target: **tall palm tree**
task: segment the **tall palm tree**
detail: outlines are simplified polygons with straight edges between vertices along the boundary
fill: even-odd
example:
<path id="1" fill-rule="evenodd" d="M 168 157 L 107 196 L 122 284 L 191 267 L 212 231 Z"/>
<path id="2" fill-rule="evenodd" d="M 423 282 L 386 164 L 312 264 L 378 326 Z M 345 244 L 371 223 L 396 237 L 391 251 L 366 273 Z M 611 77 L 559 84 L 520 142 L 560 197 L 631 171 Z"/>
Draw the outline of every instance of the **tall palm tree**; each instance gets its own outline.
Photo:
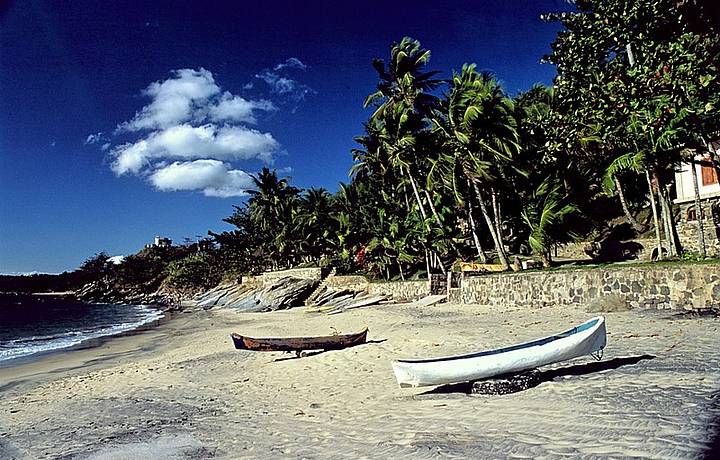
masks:
<path id="1" fill-rule="evenodd" d="M 293 238 L 293 231 L 296 227 L 293 222 L 299 202 L 299 189 L 289 185 L 287 178 L 279 178 L 276 171 L 264 167 L 257 176 L 251 176 L 256 190 L 249 190 L 251 197 L 248 201 L 250 216 L 253 222 L 264 235 L 265 249 L 273 262 L 275 266 L 291 264 L 296 261 L 297 255 Z"/>
<path id="2" fill-rule="evenodd" d="M 441 217 L 427 189 L 423 188 L 420 180 L 426 167 L 422 142 L 422 133 L 428 129 L 428 118 L 437 104 L 438 99 L 430 92 L 439 86 L 442 82 L 433 78 L 438 72 L 425 70 L 430 58 L 430 51 L 422 48 L 419 41 L 405 37 L 398 43 L 394 43 L 391 48 L 390 59 L 387 65 L 381 60 L 377 59 L 372 62 L 379 78 L 376 91 L 368 96 L 365 101 L 365 107 L 373 105 L 375 109 L 369 121 L 376 124 L 379 143 L 378 148 L 384 152 L 392 168 L 397 171 L 401 181 L 409 184 L 416 205 L 427 232 L 431 233 L 428 208 L 437 225 L 442 228 Z M 445 273 L 445 268 L 439 263 L 439 268 Z"/>
<path id="3" fill-rule="evenodd" d="M 331 244 L 330 240 L 336 229 L 335 221 L 331 218 L 332 208 L 332 197 L 324 188 L 310 188 L 304 192 L 299 205 L 296 209 L 296 215 L 294 219 L 295 226 L 295 232 L 298 237 L 298 247 L 303 256 L 312 261 L 318 261 L 329 254 Z"/>
<path id="4" fill-rule="evenodd" d="M 433 120 L 437 131 L 443 137 L 446 150 L 441 155 L 441 161 L 447 165 L 445 170 L 453 172 L 450 182 L 464 181 L 473 197 L 478 204 L 494 244 L 500 262 L 506 270 L 510 267 L 505 250 L 501 228 L 501 216 L 497 201 L 499 188 L 503 185 L 501 179 L 515 152 L 519 149 L 512 101 L 506 97 L 496 80 L 489 74 L 476 72 L 474 64 L 465 64 L 460 73 L 454 72 L 450 90 L 443 104 L 441 111 L 437 111 Z M 460 178 L 453 176 L 457 173 L 461 174 Z"/>

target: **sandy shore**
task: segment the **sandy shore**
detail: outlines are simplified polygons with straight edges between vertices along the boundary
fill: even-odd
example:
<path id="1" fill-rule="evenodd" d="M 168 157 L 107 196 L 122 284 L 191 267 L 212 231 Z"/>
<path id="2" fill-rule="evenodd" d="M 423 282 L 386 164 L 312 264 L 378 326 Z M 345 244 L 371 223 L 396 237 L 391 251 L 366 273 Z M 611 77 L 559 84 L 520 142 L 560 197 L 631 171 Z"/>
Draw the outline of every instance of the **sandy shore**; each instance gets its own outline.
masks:
<path id="1" fill-rule="evenodd" d="M 720 321 L 712 318 L 671 318 L 668 312 L 638 311 L 606 314 L 609 334 L 604 360 L 596 364 L 590 357 L 543 369 L 543 384 L 525 391 L 505 396 L 468 396 L 454 387 L 443 392 L 397 388 L 389 363 L 392 358 L 438 356 L 510 344 L 558 331 L 592 316 L 576 309 L 558 308 L 501 311 L 478 306 L 441 305 L 423 308 L 408 304 L 368 307 L 333 316 L 303 313 L 303 309 L 263 314 L 238 314 L 230 311 L 186 312 L 155 330 L 113 340 L 96 348 L 52 355 L 33 363 L 0 370 L 0 458 L 368 458 L 528 458 L 587 457 L 696 458 L 705 454 L 712 439 L 712 422 L 720 417 Z M 368 325 L 371 343 L 350 349 L 322 353 L 299 359 L 280 353 L 253 353 L 234 350 L 228 335 L 232 330 L 251 335 L 298 335 L 356 331 Z"/>

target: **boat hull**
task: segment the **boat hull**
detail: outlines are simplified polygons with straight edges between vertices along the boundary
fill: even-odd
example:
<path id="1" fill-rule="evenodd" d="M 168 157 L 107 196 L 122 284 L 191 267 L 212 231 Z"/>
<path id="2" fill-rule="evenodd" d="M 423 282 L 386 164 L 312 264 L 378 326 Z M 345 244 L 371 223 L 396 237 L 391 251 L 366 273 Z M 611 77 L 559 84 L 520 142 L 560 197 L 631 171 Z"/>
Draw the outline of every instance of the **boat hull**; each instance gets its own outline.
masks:
<path id="1" fill-rule="evenodd" d="M 555 335 L 508 347 L 463 355 L 426 359 L 398 360 L 391 362 L 399 387 L 414 387 L 457 383 L 478 380 L 504 374 L 514 373 L 591 354 L 602 350 L 606 345 L 606 331 L 604 317 L 596 317 L 576 327 Z"/>
<path id="2" fill-rule="evenodd" d="M 366 343 L 368 328 L 358 333 L 340 335 L 309 337 L 267 338 L 255 338 L 233 333 L 231 336 L 236 349 L 250 350 L 255 351 L 291 351 L 314 350 L 337 350 Z"/>

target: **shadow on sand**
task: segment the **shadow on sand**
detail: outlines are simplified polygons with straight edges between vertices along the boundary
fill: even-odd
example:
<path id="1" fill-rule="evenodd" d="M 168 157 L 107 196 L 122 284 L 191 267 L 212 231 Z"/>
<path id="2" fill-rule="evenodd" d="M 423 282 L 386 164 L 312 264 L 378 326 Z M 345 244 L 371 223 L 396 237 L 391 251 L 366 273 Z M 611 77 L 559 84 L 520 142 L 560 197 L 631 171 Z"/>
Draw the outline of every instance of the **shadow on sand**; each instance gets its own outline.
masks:
<path id="1" fill-rule="evenodd" d="M 644 360 L 655 359 L 653 355 L 646 354 L 635 356 L 613 358 L 607 361 L 585 363 L 543 371 L 533 371 L 536 373 L 528 384 L 524 385 L 516 391 L 510 391 L 506 393 L 512 393 L 526 390 L 537 386 L 542 383 L 552 381 L 559 377 L 572 376 L 580 376 L 610 370 L 616 369 L 623 366 L 634 365 Z M 460 393 L 471 394 L 474 386 L 475 382 L 464 382 L 462 383 L 443 385 L 423 393 L 421 395 L 437 394 Z M 522 379 L 526 384 L 529 380 L 523 377 L 527 376 L 528 372 L 516 374 L 507 374 L 480 381 L 478 382 L 502 381 L 503 383 L 512 382 L 513 378 Z"/>
<path id="2" fill-rule="evenodd" d="M 326 350 L 304 351 L 299 355 L 289 356 L 275 359 L 273 362 L 277 362 L 302 358 L 315 356 L 329 351 L 339 351 L 335 350 L 330 349 Z M 374 340 L 368 340 L 364 343 L 356 345 L 354 347 L 360 347 L 367 344 L 376 344 L 385 342 L 388 339 L 378 339 Z M 293 352 L 286 352 L 289 353 L 295 353 Z M 350 348 L 349 346 L 345 348 Z"/>
<path id="3" fill-rule="evenodd" d="M 713 404 L 712 411 L 715 415 L 709 425 L 709 429 L 711 433 L 710 441 L 706 449 L 703 453 L 702 459 L 716 459 L 720 458 L 720 388 L 712 396 Z"/>

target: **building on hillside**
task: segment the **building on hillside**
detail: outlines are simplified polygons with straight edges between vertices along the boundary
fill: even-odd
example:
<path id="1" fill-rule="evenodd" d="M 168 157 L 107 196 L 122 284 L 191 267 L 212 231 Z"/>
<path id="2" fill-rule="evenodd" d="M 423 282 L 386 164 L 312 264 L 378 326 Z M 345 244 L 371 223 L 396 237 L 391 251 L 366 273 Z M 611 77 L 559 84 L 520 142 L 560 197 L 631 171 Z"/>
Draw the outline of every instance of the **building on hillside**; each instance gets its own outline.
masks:
<path id="1" fill-rule="evenodd" d="M 711 165 L 709 155 L 701 155 L 695 156 L 696 164 L 683 163 L 675 175 L 676 198 L 673 202 L 680 206 L 680 218 L 677 226 L 677 230 L 680 242 L 684 250 L 696 252 L 699 250 L 698 243 L 697 222 L 700 218 L 703 225 L 707 254 L 720 257 L 720 185 L 715 168 Z M 695 205 L 695 192 L 692 174 L 696 175 L 701 205 L 701 215 L 697 216 Z M 714 142 L 711 147 L 715 150 L 716 155 L 720 155 L 720 142 Z"/>
<path id="2" fill-rule="evenodd" d="M 172 240 L 168 238 L 161 237 L 156 235 L 152 246 L 154 247 L 167 248 L 172 246 Z"/>

